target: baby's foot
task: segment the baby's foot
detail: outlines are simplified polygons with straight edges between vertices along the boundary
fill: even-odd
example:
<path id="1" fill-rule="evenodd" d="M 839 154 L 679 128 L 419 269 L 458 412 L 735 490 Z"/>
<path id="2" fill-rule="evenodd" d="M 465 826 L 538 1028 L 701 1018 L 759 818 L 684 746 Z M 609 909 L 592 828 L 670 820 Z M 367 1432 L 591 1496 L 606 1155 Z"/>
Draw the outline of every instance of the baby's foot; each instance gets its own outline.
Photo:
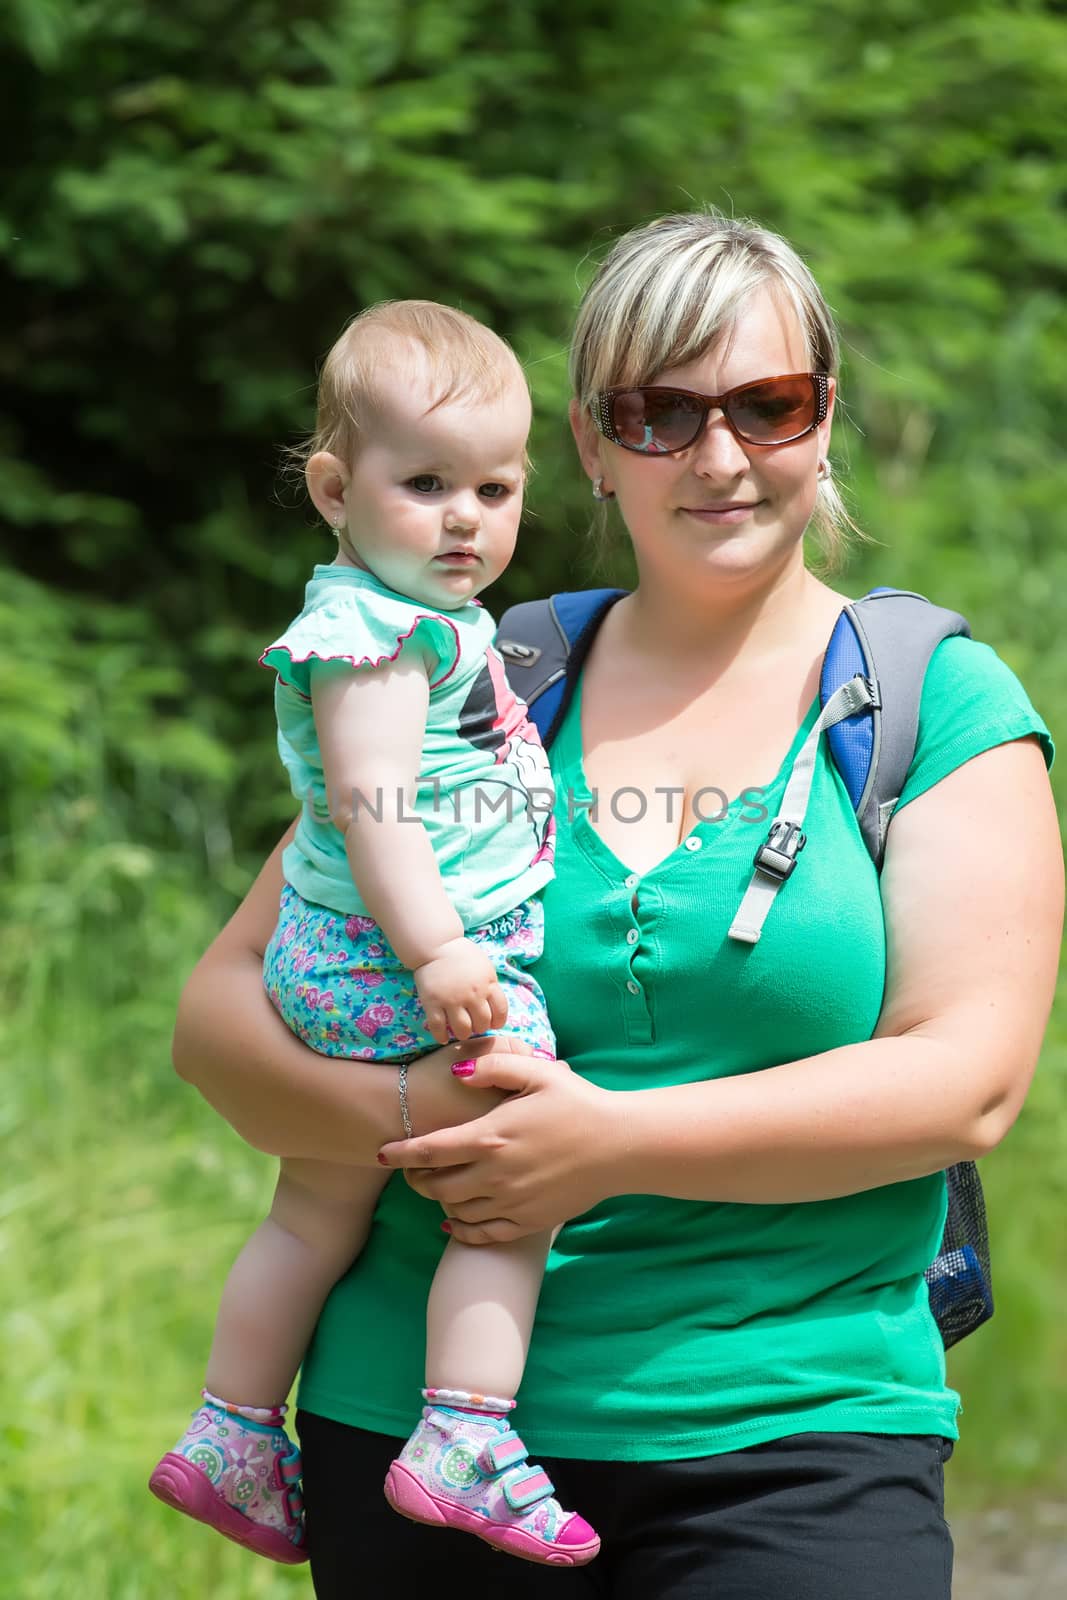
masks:
<path id="1" fill-rule="evenodd" d="M 505 1419 L 439 1404 L 425 1407 L 422 1420 L 387 1473 L 384 1493 L 395 1511 L 415 1522 L 464 1530 L 503 1551 L 534 1562 L 560 1566 L 581 1566 L 592 1560 L 601 1548 L 598 1535 L 580 1515 L 563 1511 L 554 1497 L 554 1486 L 541 1468 L 529 1465 L 524 1444 Z"/>
<path id="2" fill-rule="evenodd" d="M 277 1562 L 294 1565 L 306 1561 L 300 1475 L 300 1453 L 279 1422 L 271 1425 L 256 1422 L 206 1399 L 177 1445 L 163 1456 L 150 1477 L 149 1490 L 166 1504 L 210 1526 L 234 1542 Z"/>

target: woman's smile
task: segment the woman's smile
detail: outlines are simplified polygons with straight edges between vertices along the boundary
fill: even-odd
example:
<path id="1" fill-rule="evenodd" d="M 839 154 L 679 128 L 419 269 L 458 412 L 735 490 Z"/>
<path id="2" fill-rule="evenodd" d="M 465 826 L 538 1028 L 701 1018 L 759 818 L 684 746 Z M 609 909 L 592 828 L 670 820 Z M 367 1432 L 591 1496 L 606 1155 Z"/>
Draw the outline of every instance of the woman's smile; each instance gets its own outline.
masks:
<path id="1" fill-rule="evenodd" d="M 682 508 L 685 514 L 701 522 L 717 526 L 728 526 L 744 522 L 763 501 L 731 501 L 705 506 L 687 506 Z"/>

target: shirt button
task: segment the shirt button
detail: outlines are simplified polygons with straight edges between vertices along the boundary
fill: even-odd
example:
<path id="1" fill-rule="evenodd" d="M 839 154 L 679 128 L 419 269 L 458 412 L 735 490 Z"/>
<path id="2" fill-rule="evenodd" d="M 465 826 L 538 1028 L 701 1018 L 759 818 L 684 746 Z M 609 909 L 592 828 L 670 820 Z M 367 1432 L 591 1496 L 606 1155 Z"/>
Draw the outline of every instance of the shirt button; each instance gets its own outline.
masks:
<path id="1" fill-rule="evenodd" d="M 640 991 L 640 985 L 632 979 L 627 981 L 626 986 L 628 992 L 634 995 L 638 994 Z"/>
<path id="2" fill-rule="evenodd" d="M 639 882 L 639 878 L 637 874 L 628 874 L 624 880 L 624 886 L 630 889 L 637 887 Z"/>
<path id="3" fill-rule="evenodd" d="M 685 848 L 690 851 L 696 851 L 702 849 L 702 839 L 691 835 L 685 839 Z"/>
<path id="4" fill-rule="evenodd" d="M 637 943 L 639 939 L 639 933 L 637 929 L 630 928 L 627 932 L 626 937 L 626 941 L 629 945 L 633 945 Z"/>

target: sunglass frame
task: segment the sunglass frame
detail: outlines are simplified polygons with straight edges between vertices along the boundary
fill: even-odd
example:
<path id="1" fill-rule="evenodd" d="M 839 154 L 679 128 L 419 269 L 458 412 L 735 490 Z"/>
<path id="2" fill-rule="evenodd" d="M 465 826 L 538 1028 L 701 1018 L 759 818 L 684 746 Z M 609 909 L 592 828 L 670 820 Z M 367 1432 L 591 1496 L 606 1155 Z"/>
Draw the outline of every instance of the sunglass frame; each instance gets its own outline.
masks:
<path id="1" fill-rule="evenodd" d="M 816 429 L 826 418 L 829 405 L 829 374 L 822 372 L 810 372 L 777 375 L 737 386 L 716 397 L 674 386 L 648 385 L 632 385 L 611 389 L 595 396 L 590 408 L 595 425 L 605 438 L 631 453 L 653 457 L 678 454 L 691 447 L 701 435 L 713 410 L 721 409 L 727 425 L 740 441 L 758 448 L 772 448 L 796 441 Z M 639 392 L 654 392 L 679 395 L 698 400 L 704 408 L 697 427 L 686 444 L 670 448 L 646 449 L 627 443 L 620 437 L 612 416 L 613 401 L 620 396 Z M 766 384 L 797 380 L 801 378 L 809 379 L 814 389 L 816 411 L 813 421 L 799 432 L 784 439 L 766 440 L 752 439 L 740 432 L 726 409 L 726 403 L 739 394 Z"/>

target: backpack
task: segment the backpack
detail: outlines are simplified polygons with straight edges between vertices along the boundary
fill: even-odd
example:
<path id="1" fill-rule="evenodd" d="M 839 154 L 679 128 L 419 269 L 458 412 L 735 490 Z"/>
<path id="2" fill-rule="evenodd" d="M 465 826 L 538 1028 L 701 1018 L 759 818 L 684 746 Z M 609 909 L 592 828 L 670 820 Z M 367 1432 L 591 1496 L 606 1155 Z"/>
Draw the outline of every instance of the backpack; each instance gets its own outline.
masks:
<path id="1" fill-rule="evenodd" d="M 932 651 L 946 637 L 971 635 L 966 619 L 911 592 L 882 588 L 844 606 L 826 649 L 820 679 L 820 716 L 793 766 L 779 810 L 755 856 L 752 878 L 729 934 L 733 939 L 754 944 L 778 893 L 797 867 L 805 841 L 803 824 L 819 740 L 825 730 L 831 754 L 852 803 L 866 848 L 880 872 L 888 827 L 914 755 L 923 680 Z M 626 590 L 596 588 L 513 605 L 501 618 L 496 642 L 515 693 L 523 698 L 547 748 L 562 724 L 579 673 L 604 615 Z M 982 1188 L 975 1164 L 966 1161 L 947 1169 L 948 1212 L 940 1249 L 925 1275 L 930 1305 L 947 1349 L 994 1314 L 988 1236 Z"/>

